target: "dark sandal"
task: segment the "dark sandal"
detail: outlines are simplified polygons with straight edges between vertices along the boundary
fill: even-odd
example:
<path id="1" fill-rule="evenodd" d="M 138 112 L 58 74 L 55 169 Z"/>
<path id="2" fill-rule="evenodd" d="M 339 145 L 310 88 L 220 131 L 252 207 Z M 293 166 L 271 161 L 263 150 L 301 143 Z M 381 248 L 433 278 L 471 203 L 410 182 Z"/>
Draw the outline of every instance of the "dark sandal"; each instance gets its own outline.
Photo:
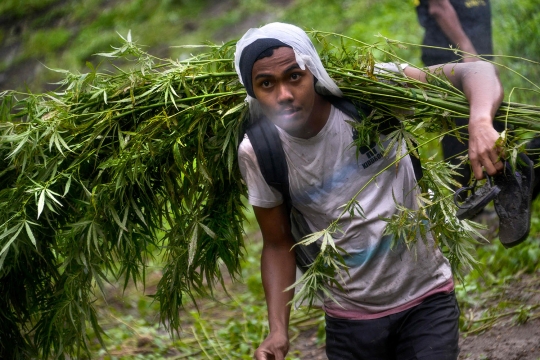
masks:
<path id="1" fill-rule="evenodd" d="M 488 203 L 494 199 L 501 190 L 497 185 L 493 185 L 491 177 L 485 174 L 487 181 L 485 184 L 477 189 L 477 179 L 475 179 L 472 185 L 458 189 L 454 194 L 454 202 L 458 208 L 455 216 L 460 220 L 471 219 L 479 213 Z M 470 191 L 471 195 L 466 198 L 463 202 L 460 202 L 464 195 L 468 193 Z"/>
<path id="2" fill-rule="evenodd" d="M 528 236 L 530 230 L 531 210 L 531 201 L 533 189 L 534 177 L 533 162 L 524 154 L 518 154 L 520 163 L 516 165 L 516 169 L 514 172 L 507 162 L 505 166 L 505 172 L 494 176 L 494 183 L 502 189 L 494 201 L 495 209 L 499 217 L 499 238 L 502 244 L 507 248 L 515 246 L 524 241 Z"/>

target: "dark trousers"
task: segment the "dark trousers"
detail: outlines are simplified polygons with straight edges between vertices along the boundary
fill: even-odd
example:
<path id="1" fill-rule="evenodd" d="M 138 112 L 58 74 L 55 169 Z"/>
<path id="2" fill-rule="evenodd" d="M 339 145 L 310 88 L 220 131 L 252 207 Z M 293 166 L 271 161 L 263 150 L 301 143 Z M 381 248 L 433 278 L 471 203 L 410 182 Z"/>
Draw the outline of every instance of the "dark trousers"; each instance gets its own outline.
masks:
<path id="1" fill-rule="evenodd" d="M 347 320 L 332 318 L 326 315 L 326 353 L 329 360 L 392 360 L 421 359 L 426 360 L 457 359 L 459 352 L 459 330 L 458 325 L 460 313 L 454 292 L 447 294 L 436 294 L 427 298 L 420 304 L 410 309 L 378 319 L 370 320 Z"/>
<path id="2" fill-rule="evenodd" d="M 458 165 L 461 161 L 460 157 L 468 154 L 468 131 L 467 128 L 459 130 L 460 134 L 460 139 L 451 134 L 445 135 L 441 141 L 444 159 L 454 165 Z M 467 186 L 471 180 L 472 176 L 472 170 L 470 165 L 467 163 L 461 165 L 456 171 L 459 175 L 454 175 L 454 179 L 460 183 L 460 187 Z M 469 124 L 468 123 L 468 119 L 457 118 L 455 121 L 457 127 Z"/>

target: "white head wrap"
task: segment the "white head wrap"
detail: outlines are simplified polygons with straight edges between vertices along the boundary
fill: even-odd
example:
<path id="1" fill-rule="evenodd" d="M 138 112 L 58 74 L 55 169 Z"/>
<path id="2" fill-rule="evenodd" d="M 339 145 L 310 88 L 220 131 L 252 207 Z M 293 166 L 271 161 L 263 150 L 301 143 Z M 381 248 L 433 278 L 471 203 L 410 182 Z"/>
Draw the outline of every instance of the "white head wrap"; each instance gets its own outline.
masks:
<path id="1" fill-rule="evenodd" d="M 241 82 L 244 86 L 240 70 L 240 60 L 243 50 L 250 44 L 259 39 L 265 39 L 269 38 L 276 39 L 291 47 L 294 50 L 296 61 L 302 70 L 308 69 L 318 80 L 315 86 L 319 93 L 325 95 L 332 95 L 342 97 L 342 92 L 328 74 L 322 63 L 318 54 L 313 44 L 310 39 L 304 31 L 298 27 L 290 24 L 274 22 L 266 25 L 260 28 L 252 28 L 247 31 L 241 39 L 237 42 L 235 56 L 235 68 Z M 247 100 L 254 115 L 258 113 L 259 104 L 257 100 L 248 95 Z"/>

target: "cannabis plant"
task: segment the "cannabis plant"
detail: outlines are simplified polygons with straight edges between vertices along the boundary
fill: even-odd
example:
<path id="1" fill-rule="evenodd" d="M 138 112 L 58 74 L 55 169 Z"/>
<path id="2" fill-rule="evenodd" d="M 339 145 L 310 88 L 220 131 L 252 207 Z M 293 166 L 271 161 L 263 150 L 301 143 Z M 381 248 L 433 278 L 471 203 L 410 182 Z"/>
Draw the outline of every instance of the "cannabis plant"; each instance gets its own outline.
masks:
<path id="1" fill-rule="evenodd" d="M 56 92 L 31 94 L 8 91 L 0 94 L 0 352 L 1 358 L 59 358 L 84 356 L 90 350 L 86 330 L 89 325 L 100 341 L 102 332 L 92 303 L 108 281 L 143 284 L 148 261 L 158 254 L 162 267 L 162 278 L 154 295 L 160 306 L 160 320 L 173 334 L 180 326 L 179 309 L 196 295 L 211 294 L 215 286 L 224 286 L 225 273 L 237 280 L 243 251 L 243 196 L 247 193 L 237 167 L 236 151 L 247 121 L 246 95 L 233 69 L 234 42 L 192 48 L 199 53 L 185 60 L 159 59 L 143 51 L 127 36 L 113 52 L 98 54 L 110 62 L 101 71 L 89 62 L 87 74 L 58 70 L 63 77 Z M 321 50 L 321 58 L 347 97 L 369 103 L 375 110 L 364 123 L 354 124 L 359 134 L 357 147 L 378 138 L 377 122 L 381 117 L 398 116 L 400 124 L 391 135 L 400 155 L 420 156 L 423 146 L 451 132 L 458 133 L 451 119 L 468 115 L 467 99 L 444 79 L 435 75 L 427 85 L 395 75 L 374 75 L 375 52 L 384 55 L 386 61 L 404 62 L 392 50 L 400 44 L 387 40 L 383 46 L 368 45 L 334 34 L 315 32 L 311 34 Z M 402 209 L 396 217 L 388 220 L 387 231 L 414 247 L 411 234 L 432 232 L 439 245 L 444 248 L 455 269 L 474 264 L 475 223 L 454 219 L 455 206 L 451 200 L 451 168 L 437 159 L 423 159 L 424 175 L 419 211 Z M 297 298 L 312 301 L 325 286 L 332 285 L 332 274 L 342 265 L 340 252 L 331 239 L 337 227 L 333 225 L 307 237 L 304 243 L 322 239 L 323 250 L 299 283 L 304 285 Z M 515 129 L 500 139 L 511 161 L 522 148 L 526 132 L 519 129 L 538 130 L 539 108 L 517 104 L 503 104 L 497 118 Z M 343 207 L 343 215 L 362 211 L 354 199 Z"/>

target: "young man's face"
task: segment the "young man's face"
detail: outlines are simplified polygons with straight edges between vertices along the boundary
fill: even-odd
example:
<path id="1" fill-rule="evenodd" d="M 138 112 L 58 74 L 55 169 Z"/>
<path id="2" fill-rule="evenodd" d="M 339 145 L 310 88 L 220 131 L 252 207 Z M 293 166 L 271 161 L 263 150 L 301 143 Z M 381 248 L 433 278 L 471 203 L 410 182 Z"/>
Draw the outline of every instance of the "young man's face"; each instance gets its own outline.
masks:
<path id="1" fill-rule="evenodd" d="M 288 47 L 275 48 L 272 56 L 257 60 L 254 64 L 252 72 L 253 91 L 262 108 L 263 113 L 275 124 L 293 136 L 304 138 L 312 136 L 313 119 L 312 112 L 317 95 L 314 88 L 314 77 L 308 69 L 302 70 L 296 62 L 294 51 Z"/>

